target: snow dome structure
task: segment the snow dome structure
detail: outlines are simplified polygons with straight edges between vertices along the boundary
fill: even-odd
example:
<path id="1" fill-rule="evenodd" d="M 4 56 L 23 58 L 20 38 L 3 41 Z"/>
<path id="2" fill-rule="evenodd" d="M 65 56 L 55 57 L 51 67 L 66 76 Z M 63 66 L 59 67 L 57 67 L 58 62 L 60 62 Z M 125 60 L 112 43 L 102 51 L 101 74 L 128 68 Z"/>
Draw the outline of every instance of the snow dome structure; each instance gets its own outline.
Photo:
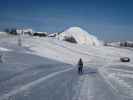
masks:
<path id="1" fill-rule="evenodd" d="M 66 38 L 70 38 L 68 37 L 72 38 L 71 37 L 75 39 L 78 44 L 84 44 L 94 46 L 99 46 L 100 45 L 100 41 L 94 36 L 90 34 L 86 31 L 79 27 L 72 27 L 68 29 L 58 35 L 58 39 L 60 40 L 64 40 Z"/>

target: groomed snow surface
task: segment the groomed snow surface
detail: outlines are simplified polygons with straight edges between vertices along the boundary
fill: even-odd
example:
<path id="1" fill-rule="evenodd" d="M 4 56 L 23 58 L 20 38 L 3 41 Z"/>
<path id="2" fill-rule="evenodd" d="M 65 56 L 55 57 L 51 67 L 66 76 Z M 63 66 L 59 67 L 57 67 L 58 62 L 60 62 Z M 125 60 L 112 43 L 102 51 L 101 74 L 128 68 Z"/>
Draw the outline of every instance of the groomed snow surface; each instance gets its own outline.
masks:
<path id="1" fill-rule="evenodd" d="M 133 100 L 133 52 L 131 49 L 117 48 L 112 47 L 92 46 L 84 44 L 73 44 L 55 39 L 47 38 L 43 38 L 24 36 L 22 39 L 22 47 L 16 46 L 18 45 L 17 40 L 18 36 L 5 36 L 1 35 L 0 38 L 0 55 L 2 55 L 2 63 L 0 63 L 0 100 Z M 81 76 L 77 74 L 77 63 L 80 57 L 84 62 L 84 72 Z M 124 57 L 126 56 L 130 57 L 131 62 L 127 63 L 123 63 L 119 61 L 120 57 Z"/>

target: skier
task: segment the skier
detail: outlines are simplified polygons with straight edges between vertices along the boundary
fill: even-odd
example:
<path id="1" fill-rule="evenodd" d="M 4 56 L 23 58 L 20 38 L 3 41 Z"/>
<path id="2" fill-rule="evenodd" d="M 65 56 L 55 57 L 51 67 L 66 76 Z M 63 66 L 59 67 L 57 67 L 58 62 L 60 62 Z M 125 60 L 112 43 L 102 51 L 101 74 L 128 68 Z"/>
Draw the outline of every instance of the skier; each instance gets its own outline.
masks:
<path id="1" fill-rule="evenodd" d="M 81 58 L 80 58 L 78 62 L 78 73 L 81 74 L 83 73 L 83 62 Z"/>

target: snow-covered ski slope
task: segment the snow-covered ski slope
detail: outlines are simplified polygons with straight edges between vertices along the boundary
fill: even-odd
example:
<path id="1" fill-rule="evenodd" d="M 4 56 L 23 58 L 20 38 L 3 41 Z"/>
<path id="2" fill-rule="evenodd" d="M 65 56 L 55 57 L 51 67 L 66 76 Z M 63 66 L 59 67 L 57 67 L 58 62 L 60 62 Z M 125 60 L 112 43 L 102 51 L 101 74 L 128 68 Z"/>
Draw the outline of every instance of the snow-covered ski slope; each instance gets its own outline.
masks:
<path id="1" fill-rule="evenodd" d="M 43 38 L 24 36 L 22 40 L 22 47 L 17 47 L 17 36 L 0 36 L 0 54 L 3 55 L 3 63 L 0 63 L 0 100 L 7 100 L 11 99 L 16 100 L 113 100 L 111 99 L 118 100 L 133 100 L 133 59 L 133 53 L 132 49 L 126 49 L 110 47 L 97 47 L 89 46 L 85 45 L 73 44 L 55 39 L 51 38 Z M 82 58 L 85 64 L 84 73 L 83 75 L 79 76 L 75 67 L 79 58 Z M 124 57 L 126 56 L 130 57 L 131 61 L 130 63 L 122 63 L 119 61 L 120 57 Z M 94 74 L 93 71 L 98 71 Z"/>

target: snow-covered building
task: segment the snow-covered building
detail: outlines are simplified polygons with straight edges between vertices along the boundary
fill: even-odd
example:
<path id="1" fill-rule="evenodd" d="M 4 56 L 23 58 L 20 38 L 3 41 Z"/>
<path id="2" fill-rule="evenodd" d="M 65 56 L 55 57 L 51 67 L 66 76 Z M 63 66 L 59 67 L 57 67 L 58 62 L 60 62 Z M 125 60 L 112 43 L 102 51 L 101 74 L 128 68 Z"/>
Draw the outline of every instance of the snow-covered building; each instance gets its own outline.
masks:
<path id="1" fill-rule="evenodd" d="M 55 37 L 59 34 L 57 33 L 52 33 L 47 36 L 49 37 Z"/>
<path id="2" fill-rule="evenodd" d="M 24 34 L 28 34 L 31 35 L 35 32 L 31 29 L 29 28 L 25 29 L 16 29 L 17 34 L 22 34 L 20 33 Z"/>
<path id="3" fill-rule="evenodd" d="M 90 34 L 86 31 L 82 29 L 79 27 L 72 27 L 68 29 L 58 35 L 57 38 L 60 40 L 65 40 L 65 38 L 70 38 L 68 37 L 73 38 L 74 38 L 78 44 L 84 44 L 94 46 L 100 46 L 101 44 L 99 40 L 97 39 L 98 38 Z"/>

